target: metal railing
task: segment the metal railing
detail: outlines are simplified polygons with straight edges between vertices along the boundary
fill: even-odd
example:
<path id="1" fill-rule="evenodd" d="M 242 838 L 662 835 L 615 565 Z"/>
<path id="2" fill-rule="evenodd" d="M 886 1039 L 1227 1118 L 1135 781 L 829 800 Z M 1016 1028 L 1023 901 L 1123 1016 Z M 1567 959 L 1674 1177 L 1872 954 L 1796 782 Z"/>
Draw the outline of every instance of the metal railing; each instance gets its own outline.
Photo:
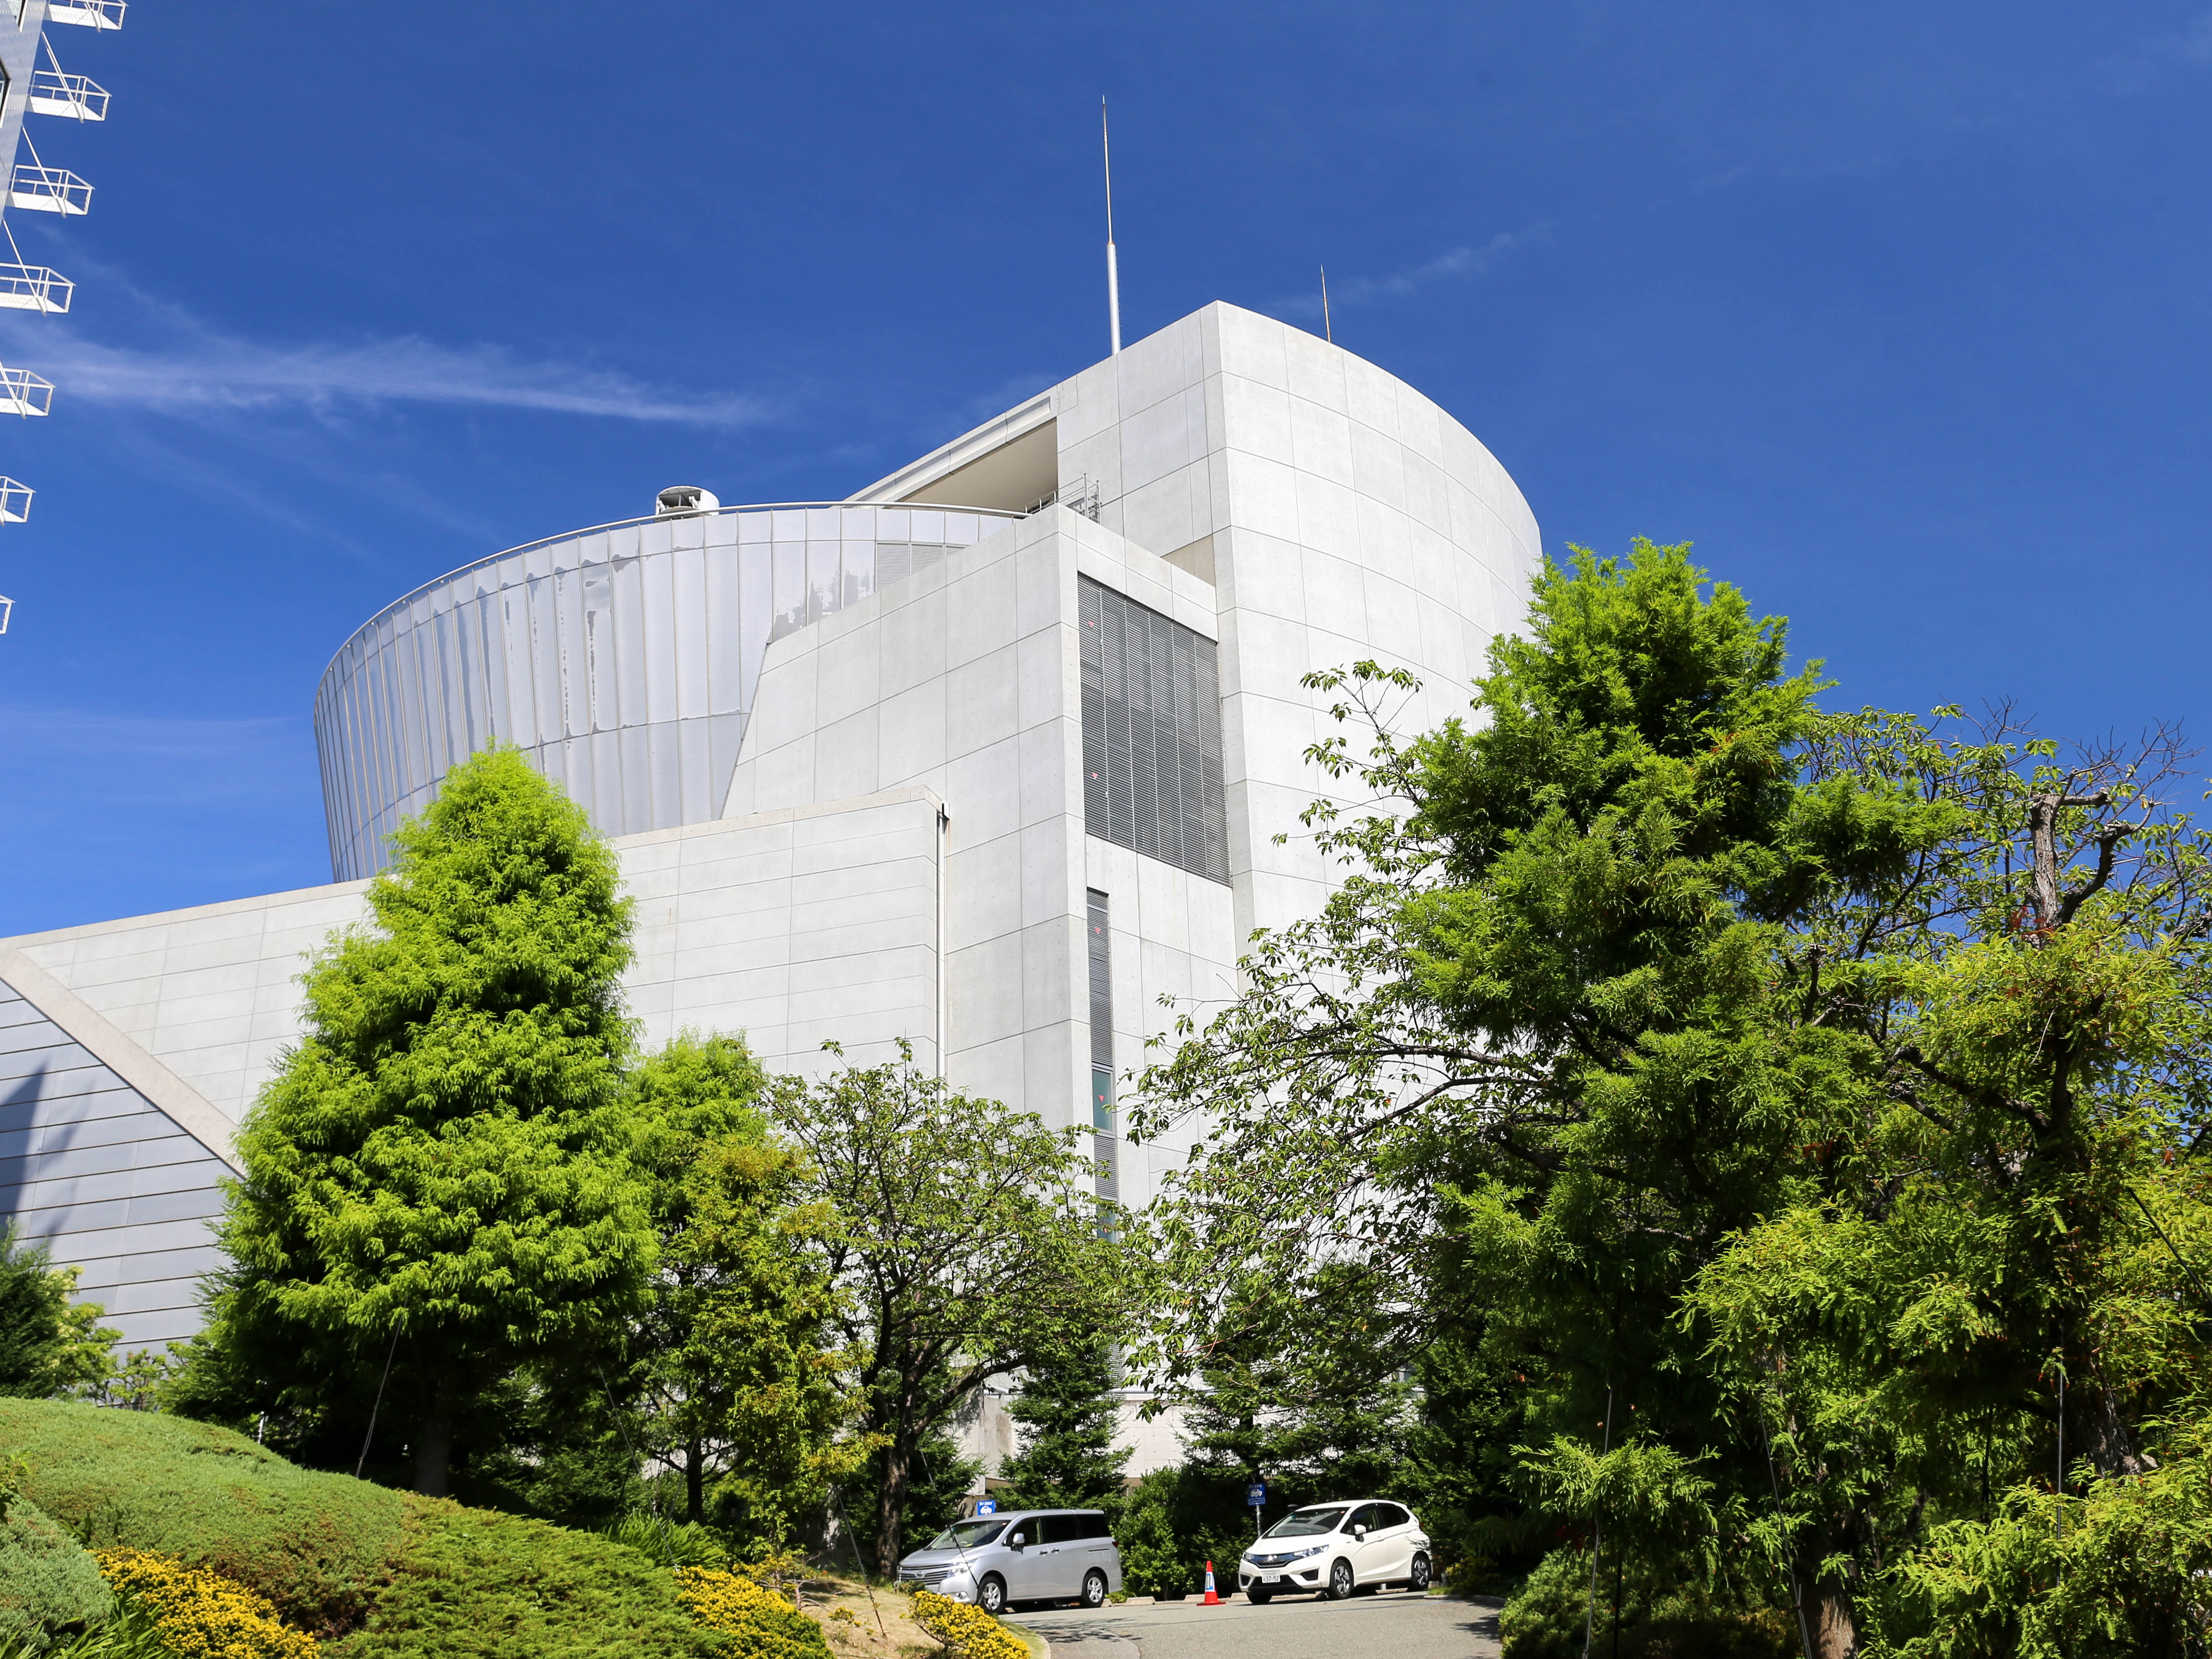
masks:
<path id="1" fill-rule="evenodd" d="M 67 313 L 73 296 L 74 283 L 51 268 L 0 262 L 0 308 L 33 310 L 51 314 Z"/>
<path id="2" fill-rule="evenodd" d="M 122 28 L 128 0 L 51 0 L 46 15 L 47 21 L 58 21 L 106 30 L 117 30 Z"/>
<path id="3" fill-rule="evenodd" d="M 1098 486 L 1085 475 L 1078 475 L 1075 478 L 1063 483 L 1028 507 L 1024 516 L 1031 515 L 1054 505 L 1060 505 L 1096 521 L 1099 520 L 1102 504 Z"/>
<path id="4" fill-rule="evenodd" d="M 0 367 L 0 414 L 13 413 L 21 416 L 45 416 L 50 413 L 54 390 L 53 383 L 30 371 Z"/>
<path id="5" fill-rule="evenodd" d="M 106 118 L 110 94 L 88 76 L 52 70 L 33 70 L 27 106 L 34 112 L 98 123 Z"/>
<path id="6" fill-rule="evenodd" d="M 9 195 L 9 204 L 20 209 L 54 212 L 68 216 L 88 214 L 93 186 L 67 169 L 20 164 L 14 168 Z"/>

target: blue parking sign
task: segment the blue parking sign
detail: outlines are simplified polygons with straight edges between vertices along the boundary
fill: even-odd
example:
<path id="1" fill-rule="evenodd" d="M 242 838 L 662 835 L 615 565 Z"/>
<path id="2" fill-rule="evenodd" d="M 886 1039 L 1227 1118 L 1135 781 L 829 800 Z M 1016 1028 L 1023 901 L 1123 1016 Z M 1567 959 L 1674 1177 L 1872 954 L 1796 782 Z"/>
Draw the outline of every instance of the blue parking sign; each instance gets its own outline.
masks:
<path id="1" fill-rule="evenodd" d="M 984 1498 L 977 1502 L 975 1512 L 978 1516 L 993 1515 L 998 1511 L 998 1501 L 992 1498 Z"/>

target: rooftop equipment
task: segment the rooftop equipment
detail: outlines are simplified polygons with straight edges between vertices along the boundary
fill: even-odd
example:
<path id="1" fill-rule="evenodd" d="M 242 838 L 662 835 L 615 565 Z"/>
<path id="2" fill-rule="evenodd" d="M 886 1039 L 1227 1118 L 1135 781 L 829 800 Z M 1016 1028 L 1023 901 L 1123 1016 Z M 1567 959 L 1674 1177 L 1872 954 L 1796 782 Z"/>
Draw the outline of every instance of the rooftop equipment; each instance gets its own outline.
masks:
<path id="1" fill-rule="evenodd" d="M 672 486 L 658 492 L 655 517 L 689 516 L 716 510 L 720 507 L 720 498 L 700 486 Z"/>

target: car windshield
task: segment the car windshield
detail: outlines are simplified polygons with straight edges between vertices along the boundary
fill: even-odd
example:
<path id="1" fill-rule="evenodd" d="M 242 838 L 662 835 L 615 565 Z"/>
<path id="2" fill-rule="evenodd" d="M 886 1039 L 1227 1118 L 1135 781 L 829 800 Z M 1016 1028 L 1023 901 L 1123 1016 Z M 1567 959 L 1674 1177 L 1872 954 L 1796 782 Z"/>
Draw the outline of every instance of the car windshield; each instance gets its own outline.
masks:
<path id="1" fill-rule="evenodd" d="M 980 1547 L 992 1541 L 1007 1522 L 1003 1517 L 986 1517 L 953 1524 L 939 1533 L 927 1547 L 933 1549 L 972 1549 Z"/>
<path id="2" fill-rule="evenodd" d="M 1334 1531 L 1345 1516 L 1348 1506 L 1332 1506 L 1297 1510 L 1269 1528 L 1264 1535 L 1272 1539 L 1324 1534 Z"/>

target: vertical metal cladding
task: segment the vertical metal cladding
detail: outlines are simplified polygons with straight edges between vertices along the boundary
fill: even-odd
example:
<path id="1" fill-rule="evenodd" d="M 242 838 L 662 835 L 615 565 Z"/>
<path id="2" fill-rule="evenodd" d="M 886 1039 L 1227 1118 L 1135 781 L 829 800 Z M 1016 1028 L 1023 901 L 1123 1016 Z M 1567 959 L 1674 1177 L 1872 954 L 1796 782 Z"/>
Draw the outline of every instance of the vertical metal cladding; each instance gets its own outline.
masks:
<path id="1" fill-rule="evenodd" d="M 1078 578 L 1086 832 L 1215 881 L 1230 880 L 1217 647 L 1212 640 L 1088 578 Z"/>
<path id="2" fill-rule="evenodd" d="M 367 623 L 335 656 L 316 693 L 314 720 L 336 879 L 362 878 L 383 866 L 391 831 L 428 804 L 449 767 L 498 739 L 515 744 L 584 806 L 604 834 L 620 835 L 708 820 L 719 814 L 769 643 L 930 565 L 1015 515 L 975 511 L 835 505 L 730 509 L 630 521 L 531 544 L 487 558 L 418 589 Z"/>

